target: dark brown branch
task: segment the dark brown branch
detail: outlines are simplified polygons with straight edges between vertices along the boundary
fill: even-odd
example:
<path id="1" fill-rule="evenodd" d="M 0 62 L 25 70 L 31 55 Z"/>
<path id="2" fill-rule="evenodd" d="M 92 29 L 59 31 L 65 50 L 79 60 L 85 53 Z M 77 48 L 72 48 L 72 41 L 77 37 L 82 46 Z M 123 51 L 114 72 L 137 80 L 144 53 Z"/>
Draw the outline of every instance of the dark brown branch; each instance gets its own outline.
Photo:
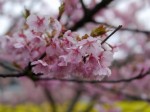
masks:
<path id="1" fill-rule="evenodd" d="M 69 28 L 70 29 L 74 31 L 75 30 L 76 30 L 81 27 L 88 22 L 92 21 L 93 16 L 101 9 L 102 9 L 108 6 L 113 0 L 102 0 L 101 2 L 96 5 L 93 9 L 87 12 L 81 20 L 76 23 L 73 27 Z"/>
<path id="2" fill-rule="evenodd" d="M 143 33 L 147 35 L 150 34 L 150 31 L 141 30 L 137 29 L 125 28 L 123 27 L 119 30 L 122 31 L 127 31 L 137 33 Z M 104 22 L 98 22 L 94 20 L 91 20 L 95 23 L 98 24 L 102 24 L 109 27 L 114 28 L 116 29 L 117 27 Z"/>
<path id="3" fill-rule="evenodd" d="M 114 31 L 103 40 L 101 44 L 105 43 L 112 35 L 120 29 L 121 29 L 122 25 L 119 25 Z"/>
<path id="4" fill-rule="evenodd" d="M 15 77 L 19 77 L 17 78 L 25 76 L 27 76 L 23 73 L 18 73 L 14 74 L 10 73 L 12 74 L 0 74 L 0 78 L 4 78 Z"/>
<path id="5" fill-rule="evenodd" d="M 141 79 L 145 77 L 150 74 L 150 71 L 145 72 L 147 73 L 141 74 L 141 73 L 136 76 L 129 78 L 125 79 L 111 80 L 101 80 L 103 81 L 95 80 L 90 81 L 92 80 L 86 80 L 82 79 L 84 80 L 70 79 L 65 79 L 51 78 L 47 78 L 37 77 L 37 81 L 47 81 L 45 80 L 49 81 L 52 80 L 65 81 L 79 83 L 127 83 L 132 81 Z"/>
<path id="6" fill-rule="evenodd" d="M 34 81 L 48 81 L 52 80 L 65 81 L 71 82 L 82 83 L 125 83 L 130 82 L 134 80 L 138 80 L 143 78 L 150 74 L 150 71 L 146 71 L 148 72 L 142 73 L 144 74 L 140 73 L 136 76 L 129 78 L 124 79 L 112 80 L 101 80 L 103 81 L 95 80 L 86 80 L 82 79 L 84 80 L 72 79 L 65 79 L 51 78 L 44 78 L 46 77 L 43 78 L 39 76 L 42 74 L 37 75 L 33 74 L 30 74 L 34 76 L 32 76 L 34 79 Z M 24 73 L 19 73 L 17 74 L 0 74 L 1 79 L 2 78 L 11 77 L 19 77 L 26 76 L 30 77 Z"/>
<path id="7" fill-rule="evenodd" d="M 80 0 L 84 13 L 84 14 L 88 12 L 89 11 L 86 7 L 83 1 L 84 0 Z"/>

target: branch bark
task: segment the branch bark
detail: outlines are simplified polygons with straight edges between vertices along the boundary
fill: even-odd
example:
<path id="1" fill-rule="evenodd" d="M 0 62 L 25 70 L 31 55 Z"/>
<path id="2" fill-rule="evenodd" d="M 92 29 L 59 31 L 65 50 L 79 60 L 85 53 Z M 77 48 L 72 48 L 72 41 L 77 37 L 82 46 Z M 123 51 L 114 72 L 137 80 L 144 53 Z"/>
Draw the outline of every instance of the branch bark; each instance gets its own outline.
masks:
<path id="1" fill-rule="evenodd" d="M 149 75 L 150 75 L 150 71 L 148 71 L 144 73 L 140 73 L 136 76 L 124 79 L 123 77 L 123 79 L 113 80 L 101 80 L 103 81 L 95 80 L 86 80 L 82 79 L 84 80 L 70 79 L 63 79 L 53 78 L 49 78 L 47 77 L 48 78 L 44 77 L 45 78 L 40 77 L 40 74 L 35 76 L 35 74 L 33 74 L 34 81 L 49 81 L 53 80 L 69 82 L 80 83 L 126 83 L 131 82 L 135 80 L 139 80 Z M 26 75 L 23 73 L 20 73 L 16 74 L 0 74 L 0 78 L 15 77 L 20 77 L 27 76 L 28 78 L 28 75 Z"/>
<path id="2" fill-rule="evenodd" d="M 97 83 L 126 83 L 131 82 L 135 80 L 139 80 L 149 75 L 150 75 L 150 71 L 148 71 L 144 73 L 140 73 L 136 76 L 124 79 L 123 77 L 123 79 L 113 80 L 101 80 L 103 81 L 95 80 L 84 80 L 70 79 L 65 79 L 51 78 L 39 78 L 41 77 L 37 78 L 36 82 L 37 81 L 48 81 L 52 80 L 65 81 L 77 83 L 94 83 L 92 84 Z"/>
<path id="3" fill-rule="evenodd" d="M 90 10 L 86 13 L 85 14 L 81 20 L 76 23 L 73 27 L 69 28 L 70 29 L 73 31 L 74 31 L 83 26 L 88 22 L 92 21 L 93 16 L 101 9 L 105 8 L 106 7 L 113 1 L 115 0 L 103 0 L 95 6 L 92 10 Z"/>

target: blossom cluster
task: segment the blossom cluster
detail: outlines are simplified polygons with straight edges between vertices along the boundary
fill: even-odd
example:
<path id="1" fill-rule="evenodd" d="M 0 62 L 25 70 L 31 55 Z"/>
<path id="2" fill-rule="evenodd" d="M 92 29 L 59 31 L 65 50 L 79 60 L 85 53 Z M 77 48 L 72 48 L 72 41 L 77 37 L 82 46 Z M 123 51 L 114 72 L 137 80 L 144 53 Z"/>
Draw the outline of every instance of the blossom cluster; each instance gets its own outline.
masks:
<path id="1" fill-rule="evenodd" d="M 27 67 L 30 62 L 31 64 L 33 73 L 38 75 L 39 74 L 43 74 L 42 77 L 65 78 L 72 78 L 76 79 L 80 78 L 89 79 L 95 79 L 99 80 L 106 76 L 110 75 L 111 71 L 109 67 L 111 64 L 113 57 L 114 50 L 112 46 L 106 42 L 102 44 L 103 39 L 100 35 L 96 37 L 89 34 L 85 34 L 84 36 L 80 36 L 77 32 L 73 32 L 69 30 L 66 30 L 64 26 L 56 19 L 51 17 L 38 15 L 34 14 L 30 14 L 26 19 L 24 26 L 17 32 L 8 36 L 2 36 L 0 39 L 0 59 L 10 62 L 20 69 L 23 69 Z"/>

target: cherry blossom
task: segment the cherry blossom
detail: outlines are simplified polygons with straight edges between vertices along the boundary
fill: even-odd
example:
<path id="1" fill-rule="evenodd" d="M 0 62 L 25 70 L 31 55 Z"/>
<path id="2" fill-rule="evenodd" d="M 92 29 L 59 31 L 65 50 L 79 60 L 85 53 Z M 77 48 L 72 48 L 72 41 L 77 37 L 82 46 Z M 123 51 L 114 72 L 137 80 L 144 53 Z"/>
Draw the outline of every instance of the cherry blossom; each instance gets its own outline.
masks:
<path id="1" fill-rule="evenodd" d="M 47 17 L 45 17 L 38 15 L 33 14 L 28 17 L 26 22 L 30 29 L 39 32 L 37 31 L 41 32 L 45 31 L 48 27 L 49 22 Z"/>
<path id="2" fill-rule="evenodd" d="M 8 43 L 6 39 L 3 40 L 6 42 L 1 45 L 1 49 L 3 48 L 6 50 L 2 54 L 6 56 L 5 60 L 10 61 L 18 65 L 16 66 L 23 68 L 27 67 L 30 62 L 32 66 L 32 70 L 34 74 L 43 74 L 43 76 L 53 77 L 66 78 L 70 77 L 71 78 L 84 78 L 89 79 L 91 78 L 99 80 L 103 77 L 111 74 L 109 67 L 111 63 L 113 56 L 113 52 L 111 46 L 106 46 L 108 48 L 102 47 L 107 45 L 105 42 L 103 46 L 101 45 L 102 39 L 99 37 L 93 37 L 86 34 L 87 38 L 80 37 L 80 36 L 77 32 L 73 32 L 69 30 L 63 32 L 62 25 L 58 20 L 51 17 L 32 14 L 27 17 L 26 22 L 29 28 L 25 29 L 21 29 L 21 31 L 14 33 L 12 37 L 8 37 Z M 41 58 L 44 53 L 45 56 Z"/>

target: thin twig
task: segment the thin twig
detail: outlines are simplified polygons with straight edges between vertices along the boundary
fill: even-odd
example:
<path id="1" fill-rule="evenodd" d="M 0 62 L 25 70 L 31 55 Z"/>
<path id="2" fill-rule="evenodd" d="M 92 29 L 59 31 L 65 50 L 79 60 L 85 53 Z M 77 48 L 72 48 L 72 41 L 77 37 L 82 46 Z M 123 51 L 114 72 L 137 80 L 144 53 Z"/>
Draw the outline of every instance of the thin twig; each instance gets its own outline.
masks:
<path id="1" fill-rule="evenodd" d="M 114 33 L 120 29 L 121 29 L 122 25 L 119 25 L 115 30 L 102 41 L 101 44 L 105 43 Z"/>

